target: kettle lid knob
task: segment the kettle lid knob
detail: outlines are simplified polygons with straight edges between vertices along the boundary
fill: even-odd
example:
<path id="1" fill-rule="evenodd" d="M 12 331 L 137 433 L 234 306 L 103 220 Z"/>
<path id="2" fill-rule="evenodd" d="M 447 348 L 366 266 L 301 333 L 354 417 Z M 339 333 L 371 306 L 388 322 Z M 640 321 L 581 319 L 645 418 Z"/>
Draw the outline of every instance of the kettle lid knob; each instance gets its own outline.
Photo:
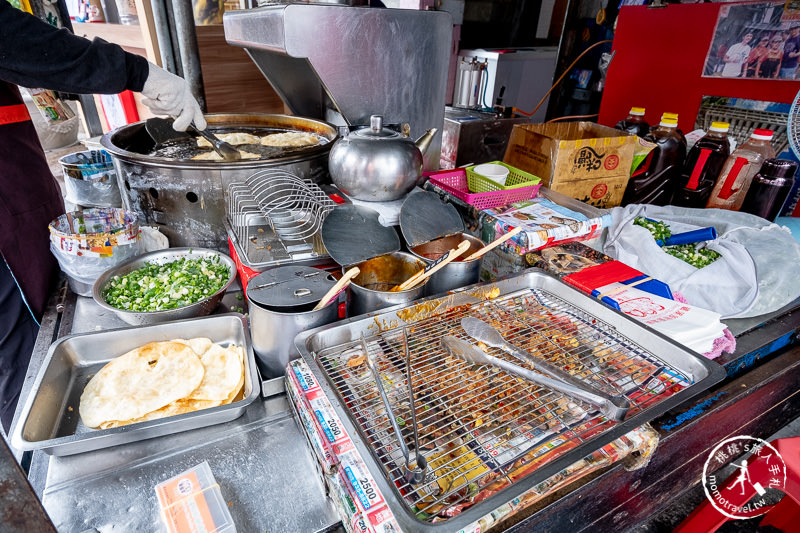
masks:
<path id="1" fill-rule="evenodd" d="M 376 133 L 380 132 L 383 128 L 383 117 L 380 115 L 370 115 L 370 127 L 372 131 Z"/>

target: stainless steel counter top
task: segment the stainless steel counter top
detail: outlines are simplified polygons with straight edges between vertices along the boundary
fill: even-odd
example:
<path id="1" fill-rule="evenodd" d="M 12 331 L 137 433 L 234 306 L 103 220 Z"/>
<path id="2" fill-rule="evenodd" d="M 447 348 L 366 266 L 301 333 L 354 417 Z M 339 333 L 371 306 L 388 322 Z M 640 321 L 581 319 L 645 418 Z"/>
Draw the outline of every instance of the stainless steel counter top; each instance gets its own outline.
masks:
<path id="1" fill-rule="evenodd" d="M 243 416 L 231 422 L 163 437 L 66 457 L 52 457 L 40 452 L 34 452 L 29 478 L 58 531 L 160 531 L 164 529 L 154 488 L 157 484 L 204 461 L 208 462 L 239 531 L 316 531 L 329 529 L 339 522 L 335 509 L 325 495 L 325 489 L 304 435 L 293 420 L 287 397 L 283 394 L 265 400 L 259 399 L 249 407 Z M 60 314 L 54 304 L 45 317 L 22 394 L 26 395 L 52 339 L 66 334 L 125 327 L 124 323 L 111 313 L 105 312 L 90 299 L 68 293 Z M 234 291 L 226 296 L 220 310 L 228 311 L 241 305 Z"/>

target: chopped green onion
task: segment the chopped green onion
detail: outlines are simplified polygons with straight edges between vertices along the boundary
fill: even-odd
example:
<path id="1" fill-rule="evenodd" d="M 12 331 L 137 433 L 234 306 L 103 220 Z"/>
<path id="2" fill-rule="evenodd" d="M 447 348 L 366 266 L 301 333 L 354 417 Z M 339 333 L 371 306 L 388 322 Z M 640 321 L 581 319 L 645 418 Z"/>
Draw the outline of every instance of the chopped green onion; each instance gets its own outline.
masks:
<path id="1" fill-rule="evenodd" d="M 188 259 L 184 257 L 165 264 L 160 264 L 149 262 L 144 266 L 124 276 L 113 276 L 105 288 L 103 297 L 108 304 L 119 309 L 140 312 L 151 312 L 179 308 L 195 303 L 215 293 L 224 287 L 230 275 L 229 268 L 221 262 L 217 255 L 210 258 Z"/>
<path id="2" fill-rule="evenodd" d="M 666 253 L 675 257 L 697 268 L 702 268 L 712 263 L 722 255 L 717 252 L 707 248 L 695 249 L 695 244 L 682 244 L 684 245 L 663 246 L 662 250 Z M 655 240 L 665 240 L 672 235 L 671 231 L 665 223 L 657 221 L 653 221 L 643 217 L 635 217 L 634 224 L 644 227 L 649 230 Z"/>

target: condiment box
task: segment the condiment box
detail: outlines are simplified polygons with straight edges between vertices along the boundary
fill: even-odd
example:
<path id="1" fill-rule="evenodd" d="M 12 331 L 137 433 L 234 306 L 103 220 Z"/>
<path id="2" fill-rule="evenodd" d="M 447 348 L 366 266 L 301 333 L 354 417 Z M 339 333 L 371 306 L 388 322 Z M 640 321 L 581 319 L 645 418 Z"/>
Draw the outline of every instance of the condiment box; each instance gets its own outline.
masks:
<path id="1" fill-rule="evenodd" d="M 618 130 L 590 122 L 571 122 L 548 124 L 518 124 L 513 127 L 503 162 L 540 177 L 544 186 L 594 206 L 604 208 L 616 206 L 620 203 L 630 175 L 637 136 L 624 134 Z"/>

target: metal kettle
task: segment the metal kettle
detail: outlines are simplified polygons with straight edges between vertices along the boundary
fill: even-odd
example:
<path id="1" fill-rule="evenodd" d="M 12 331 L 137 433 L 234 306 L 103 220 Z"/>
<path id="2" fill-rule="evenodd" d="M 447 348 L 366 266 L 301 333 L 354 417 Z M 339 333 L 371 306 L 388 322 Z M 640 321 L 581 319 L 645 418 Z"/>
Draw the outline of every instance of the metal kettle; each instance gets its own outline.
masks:
<path id="1" fill-rule="evenodd" d="M 416 141 L 412 141 L 408 136 L 383 127 L 383 116 L 373 114 L 370 118 L 370 126 L 346 134 L 334 143 L 329 156 L 329 170 L 333 183 L 345 194 L 356 199 L 370 201 L 391 201 L 402 197 L 414 187 L 421 176 L 423 161 L 423 154 L 429 147 L 438 129 L 432 128 Z M 405 124 L 404 130 L 409 130 Z"/>

